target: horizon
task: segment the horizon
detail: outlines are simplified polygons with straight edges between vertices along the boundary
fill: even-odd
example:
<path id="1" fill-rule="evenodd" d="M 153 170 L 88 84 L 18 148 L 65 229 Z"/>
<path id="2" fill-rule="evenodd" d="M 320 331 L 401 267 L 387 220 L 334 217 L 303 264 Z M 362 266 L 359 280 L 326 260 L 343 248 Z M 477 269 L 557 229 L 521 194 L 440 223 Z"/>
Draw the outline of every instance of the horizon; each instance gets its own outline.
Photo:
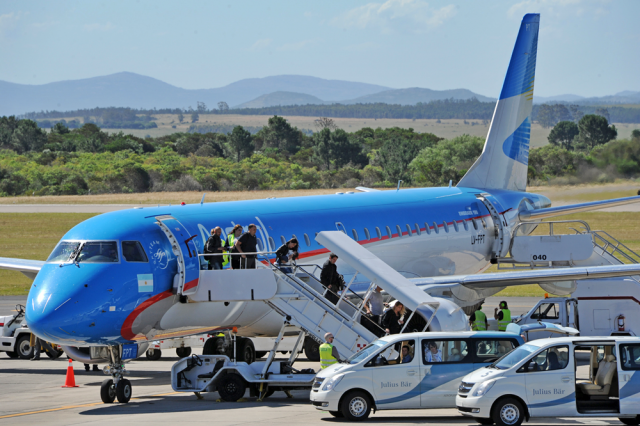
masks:
<path id="1" fill-rule="evenodd" d="M 394 89 L 418 87 L 439 90 L 467 89 L 489 97 L 498 97 L 519 24 L 525 13 L 541 13 L 539 60 L 535 95 L 545 97 L 573 94 L 585 97 L 605 96 L 627 90 L 640 91 L 636 70 L 640 67 L 640 56 L 633 54 L 640 40 L 640 31 L 633 19 L 640 11 L 640 1 L 603 2 L 594 0 L 575 0 L 559 3 L 543 0 L 514 3 L 503 0 L 489 5 L 478 3 L 425 2 L 421 0 L 339 3 L 316 5 L 282 2 L 276 6 L 250 1 L 237 5 L 195 1 L 185 5 L 164 1 L 89 3 L 69 0 L 55 3 L 6 1 L 0 5 L 0 52 L 5 59 L 0 66 L 0 80 L 19 84 L 36 85 L 129 72 L 153 78 L 186 90 L 223 87 L 238 80 L 283 75 L 296 75 L 380 85 Z M 593 52 L 605 52 L 611 60 L 597 56 Z"/>

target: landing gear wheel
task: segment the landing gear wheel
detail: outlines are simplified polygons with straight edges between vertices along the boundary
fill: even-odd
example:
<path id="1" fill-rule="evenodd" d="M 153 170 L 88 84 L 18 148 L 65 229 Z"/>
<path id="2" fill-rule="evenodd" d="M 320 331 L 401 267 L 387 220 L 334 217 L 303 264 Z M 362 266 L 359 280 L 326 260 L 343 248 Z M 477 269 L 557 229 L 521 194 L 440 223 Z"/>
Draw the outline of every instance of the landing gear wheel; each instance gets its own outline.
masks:
<path id="1" fill-rule="evenodd" d="M 255 362 L 256 356 L 254 345 L 250 339 L 246 338 L 242 338 L 239 342 L 237 342 L 238 346 L 237 351 L 237 361 L 244 362 L 248 364 Z"/>
<path id="2" fill-rule="evenodd" d="M 230 353 L 233 348 L 229 348 L 225 351 L 224 347 L 225 339 L 224 336 L 212 337 L 207 340 L 204 345 L 202 355 L 226 355 L 231 358 L 233 354 Z"/>
<path id="3" fill-rule="evenodd" d="M 493 410 L 492 419 L 497 426 L 520 426 L 525 417 L 525 413 L 522 404 L 517 400 L 513 398 L 507 398 L 500 400 L 494 405 Z"/>
<path id="4" fill-rule="evenodd" d="M 339 418 L 343 418 L 344 416 L 342 412 L 340 411 L 329 411 L 329 414 L 334 417 Z"/>
<path id="5" fill-rule="evenodd" d="M 371 403 L 368 395 L 361 391 L 351 391 L 344 396 L 341 402 L 341 412 L 346 419 L 352 421 L 363 421 L 369 417 L 371 410 Z"/>
<path id="6" fill-rule="evenodd" d="M 55 348 L 52 348 L 52 351 L 47 350 L 45 351 L 47 356 L 51 359 L 56 359 L 60 357 L 62 355 L 63 351 Z"/>
<path id="7" fill-rule="evenodd" d="M 147 350 L 145 355 L 148 360 L 155 361 L 159 360 L 161 358 L 162 354 L 161 350 L 157 349 L 151 349 Z"/>
<path id="8" fill-rule="evenodd" d="M 306 356 L 309 361 L 316 361 L 316 362 L 320 360 L 319 349 L 320 344 L 314 340 L 307 336 L 306 335 L 304 343 L 304 351 Z"/>
<path id="9" fill-rule="evenodd" d="M 12 352 L 6 352 L 7 356 L 8 356 L 13 359 L 18 358 L 19 355 L 15 352 L 11 351 Z"/>
<path id="10" fill-rule="evenodd" d="M 237 374 L 233 373 L 230 373 L 221 378 L 217 386 L 218 392 L 222 399 L 228 402 L 235 402 L 244 396 L 246 389 L 246 384 L 243 378 Z"/>
<path id="11" fill-rule="evenodd" d="M 494 423 L 494 421 L 492 419 L 488 418 L 475 418 L 475 420 L 478 424 L 485 425 L 493 425 Z"/>
<path id="12" fill-rule="evenodd" d="M 255 358 L 257 359 L 262 358 L 268 353 L 265 351 L 256 351 L 255 354 Z"/>
<path id="13" fill-rule="evenodd" d="M 126 379 L 120 379 L 115 389 L 117 398 L 119 403 L 128 403 L 131 398 L 132 394 L 132 387 L 130 381 Z"/>
<path id="14" fill-rule="evenodd" d="M 640 415 L 633 418 L 619 418 L 619 421 L 626 425 L 640 425 Z"/>
<path id="15" fill-rule="evenodd" d="M 181 348 L 176 348 L 176 352 L 179 357 L 182 358 L 188 357 L 191 353 L 192 352 L 191 347 L 179 347 Z"/>
<path id="16" fill-rule="evenodd" d="M 112 379 L 106 379 L 101 383 L 100 393 L 101 399 L 104 403 L 109 404 L 114 402 L 116 397 L 116 390 Z"/>
<path id="17" fill-rule="evenodd" d="M 30 336 L 27 334 L 23 334 L 18 338 L 15 346 L 16 350 L 15 351 L 20 359 L 30 359 L 32 356 L 34 351 L 34 347 L 30 347 Z"/>

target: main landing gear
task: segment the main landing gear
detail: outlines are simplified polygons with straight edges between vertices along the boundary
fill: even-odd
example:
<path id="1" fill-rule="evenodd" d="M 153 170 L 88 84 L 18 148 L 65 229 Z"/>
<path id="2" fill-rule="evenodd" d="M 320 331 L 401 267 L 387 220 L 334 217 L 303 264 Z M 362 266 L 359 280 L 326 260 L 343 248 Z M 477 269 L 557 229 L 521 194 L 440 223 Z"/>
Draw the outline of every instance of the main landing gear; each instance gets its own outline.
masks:
<path id="1" fill-rule="evenodd" d="M 111 361 L 109 365 L 104 367 L 103 372 L 107 375 L 111 375 L 111 378 L 104 380 L 101 385 L 100 394 L 101 398 L 104 403 L 112 403 L 117 399 L 119 403 L 128 403 L 132 395 L 132 387 L 131 382 L 123 377 L 127 372 L 121 358 L 121 346 L 109 346 L 109 352 Z"/>

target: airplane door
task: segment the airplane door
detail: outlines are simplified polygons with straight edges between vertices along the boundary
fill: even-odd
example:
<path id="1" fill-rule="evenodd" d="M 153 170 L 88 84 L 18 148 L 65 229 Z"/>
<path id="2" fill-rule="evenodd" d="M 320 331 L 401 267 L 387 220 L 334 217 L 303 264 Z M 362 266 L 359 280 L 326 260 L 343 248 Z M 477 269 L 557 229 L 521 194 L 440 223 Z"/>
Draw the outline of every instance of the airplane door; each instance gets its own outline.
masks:
<path id="1" fill-rule="evenodd" d="M 637 414 L 640 403 L 640 344 L 634 343 L 622 343 L 617 343 L 619 356 L 617 358 L 617 367 L 619 391 L 620 414 Z"/>
<path id="2" fill-rule="evenodd" d="M 196 292 L 198 287 L 200 271 L 200 260 L 198 256 L 198 251 L 194 241 L 198 234 L 190 234 L 187 230 L 178 220 L 171 216 L 158 216 L 156 219 L 158 224 L 169 240 L 171 244 L 173 252 L 177 259 L 178 265 L 177 284 L 174 279 L 174 285 L 177 286 L 178 294 L 188 295 Z"/>

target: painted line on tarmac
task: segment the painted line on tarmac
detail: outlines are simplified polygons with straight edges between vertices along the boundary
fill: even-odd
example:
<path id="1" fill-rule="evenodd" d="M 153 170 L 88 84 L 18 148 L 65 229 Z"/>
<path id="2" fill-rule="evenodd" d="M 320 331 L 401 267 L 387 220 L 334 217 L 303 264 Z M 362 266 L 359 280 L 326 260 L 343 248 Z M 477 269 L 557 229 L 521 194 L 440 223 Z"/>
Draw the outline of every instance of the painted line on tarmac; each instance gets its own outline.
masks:
<path id="1" fill-rule="evenodd" d="M 66 410 L 79 408 L 95 406 L 100 405 L 107 405 L 103 402 L 97 402 L 95 403 L 84 404 L 80 405 L 66 406 L 56 408 L 41 410 L 0 416 L 0 419 L 2 419 L 18 417 L 37 414 Z M 184 392 L 172 392 L 168 393 L 158 394 L 147 396 L 133 397 L 130 399 L 144 399 L 179 394 Z"/>

